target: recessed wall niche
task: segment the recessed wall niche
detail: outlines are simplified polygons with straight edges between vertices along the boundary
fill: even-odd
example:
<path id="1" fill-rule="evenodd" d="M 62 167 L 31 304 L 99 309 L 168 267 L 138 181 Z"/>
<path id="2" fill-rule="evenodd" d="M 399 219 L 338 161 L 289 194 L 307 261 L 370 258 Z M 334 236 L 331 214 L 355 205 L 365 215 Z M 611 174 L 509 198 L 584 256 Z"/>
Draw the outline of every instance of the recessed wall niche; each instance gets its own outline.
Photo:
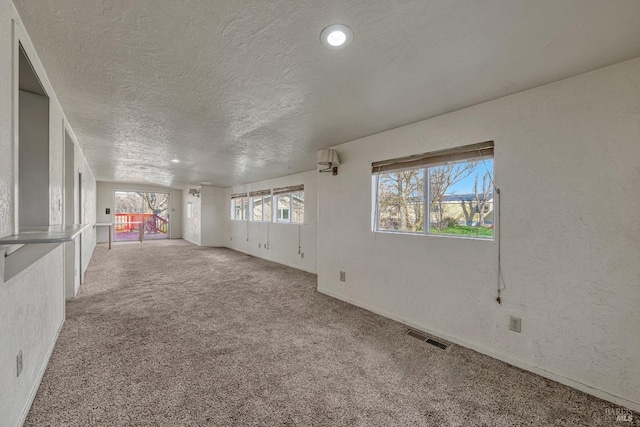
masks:
<path id="1" fill-rule="evenodd" d="M 19 82 L 18 115 L 19 128 L 18 157 L 18 223 L 20 227 L 49 226 L 49 107 L 49 98 L 31 64 L 21 44 L 19 54 Z"/>

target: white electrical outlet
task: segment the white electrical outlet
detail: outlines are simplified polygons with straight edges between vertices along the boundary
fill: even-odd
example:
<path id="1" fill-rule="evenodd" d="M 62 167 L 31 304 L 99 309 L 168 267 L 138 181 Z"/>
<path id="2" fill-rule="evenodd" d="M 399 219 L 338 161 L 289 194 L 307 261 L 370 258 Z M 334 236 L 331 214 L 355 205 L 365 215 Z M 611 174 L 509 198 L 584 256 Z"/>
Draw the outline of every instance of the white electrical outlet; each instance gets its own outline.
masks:
<path id="1" fill-rule="evenodd" d="M 509 330 L 519 333 L 521 333 L 521 318 L 514 316 L 510 316 L 509 321 Z"/>

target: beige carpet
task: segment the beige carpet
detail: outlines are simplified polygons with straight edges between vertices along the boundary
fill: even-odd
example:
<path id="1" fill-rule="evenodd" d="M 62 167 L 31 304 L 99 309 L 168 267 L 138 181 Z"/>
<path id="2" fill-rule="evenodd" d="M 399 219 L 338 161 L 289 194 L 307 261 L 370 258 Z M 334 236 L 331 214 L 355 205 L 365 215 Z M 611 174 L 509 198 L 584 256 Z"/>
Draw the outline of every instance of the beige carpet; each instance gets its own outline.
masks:
<path id="1" fill-rule="evenodd" d="M 104 244 L 97 247 L 78 298 L 67 305 L 67 319 L 26 424 L 30 426 L 210 426 L 428 426 L 613 425 L 605 419 L 605 409 L 613 405 L 456 345 L 444 351 L 405 335 L 405 326 L 315 292 L 317 276 L 225 249 L 201 248 L 182 241 L 153 242 L 116 244 L 109 252 Z"/>

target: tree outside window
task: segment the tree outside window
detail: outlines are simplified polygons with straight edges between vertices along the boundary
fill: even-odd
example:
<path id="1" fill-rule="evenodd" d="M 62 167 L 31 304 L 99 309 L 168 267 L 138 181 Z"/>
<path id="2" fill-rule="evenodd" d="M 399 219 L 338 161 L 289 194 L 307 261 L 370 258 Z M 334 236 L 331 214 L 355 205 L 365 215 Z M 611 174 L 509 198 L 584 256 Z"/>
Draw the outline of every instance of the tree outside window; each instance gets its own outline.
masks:
<path id="1" fill-rule="evenodd" d="M 374 182 L 377 186 L 376 214 L 375 231 L 382 231 L 490 238 L 494 236 L 493 226 L 494 222 L 493 158 L 486 159 L 450 162 L 427 167 L 377 173 Z"/>

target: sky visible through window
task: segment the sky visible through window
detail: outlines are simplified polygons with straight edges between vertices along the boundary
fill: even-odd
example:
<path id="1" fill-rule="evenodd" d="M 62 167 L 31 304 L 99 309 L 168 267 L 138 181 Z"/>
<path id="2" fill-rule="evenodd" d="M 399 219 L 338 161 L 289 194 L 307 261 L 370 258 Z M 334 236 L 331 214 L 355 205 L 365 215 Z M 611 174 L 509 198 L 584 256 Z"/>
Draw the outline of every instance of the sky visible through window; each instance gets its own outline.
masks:
<path id="1" fill-rule="evenodd" d="M 475 169 L 470 175 L 451 186 L 446 193 L 459 195 L 468 194 L 474 194 L 475 177 L 479 176 L 479 185 L 482 185 L 482 178 L 487 172 L 493 180 L 493 158 L 478 161 Z"/>
<path id="2" fill-rule="evenodd" d="M 388 231 L 488 238 L 493 238 L 494 205 L 493 198 L 493 159 L 474 159 L 439 164 L 422 168 L 383 172 L 376 175 L 377 204 L 375 229 L 381 231 Z"/>

